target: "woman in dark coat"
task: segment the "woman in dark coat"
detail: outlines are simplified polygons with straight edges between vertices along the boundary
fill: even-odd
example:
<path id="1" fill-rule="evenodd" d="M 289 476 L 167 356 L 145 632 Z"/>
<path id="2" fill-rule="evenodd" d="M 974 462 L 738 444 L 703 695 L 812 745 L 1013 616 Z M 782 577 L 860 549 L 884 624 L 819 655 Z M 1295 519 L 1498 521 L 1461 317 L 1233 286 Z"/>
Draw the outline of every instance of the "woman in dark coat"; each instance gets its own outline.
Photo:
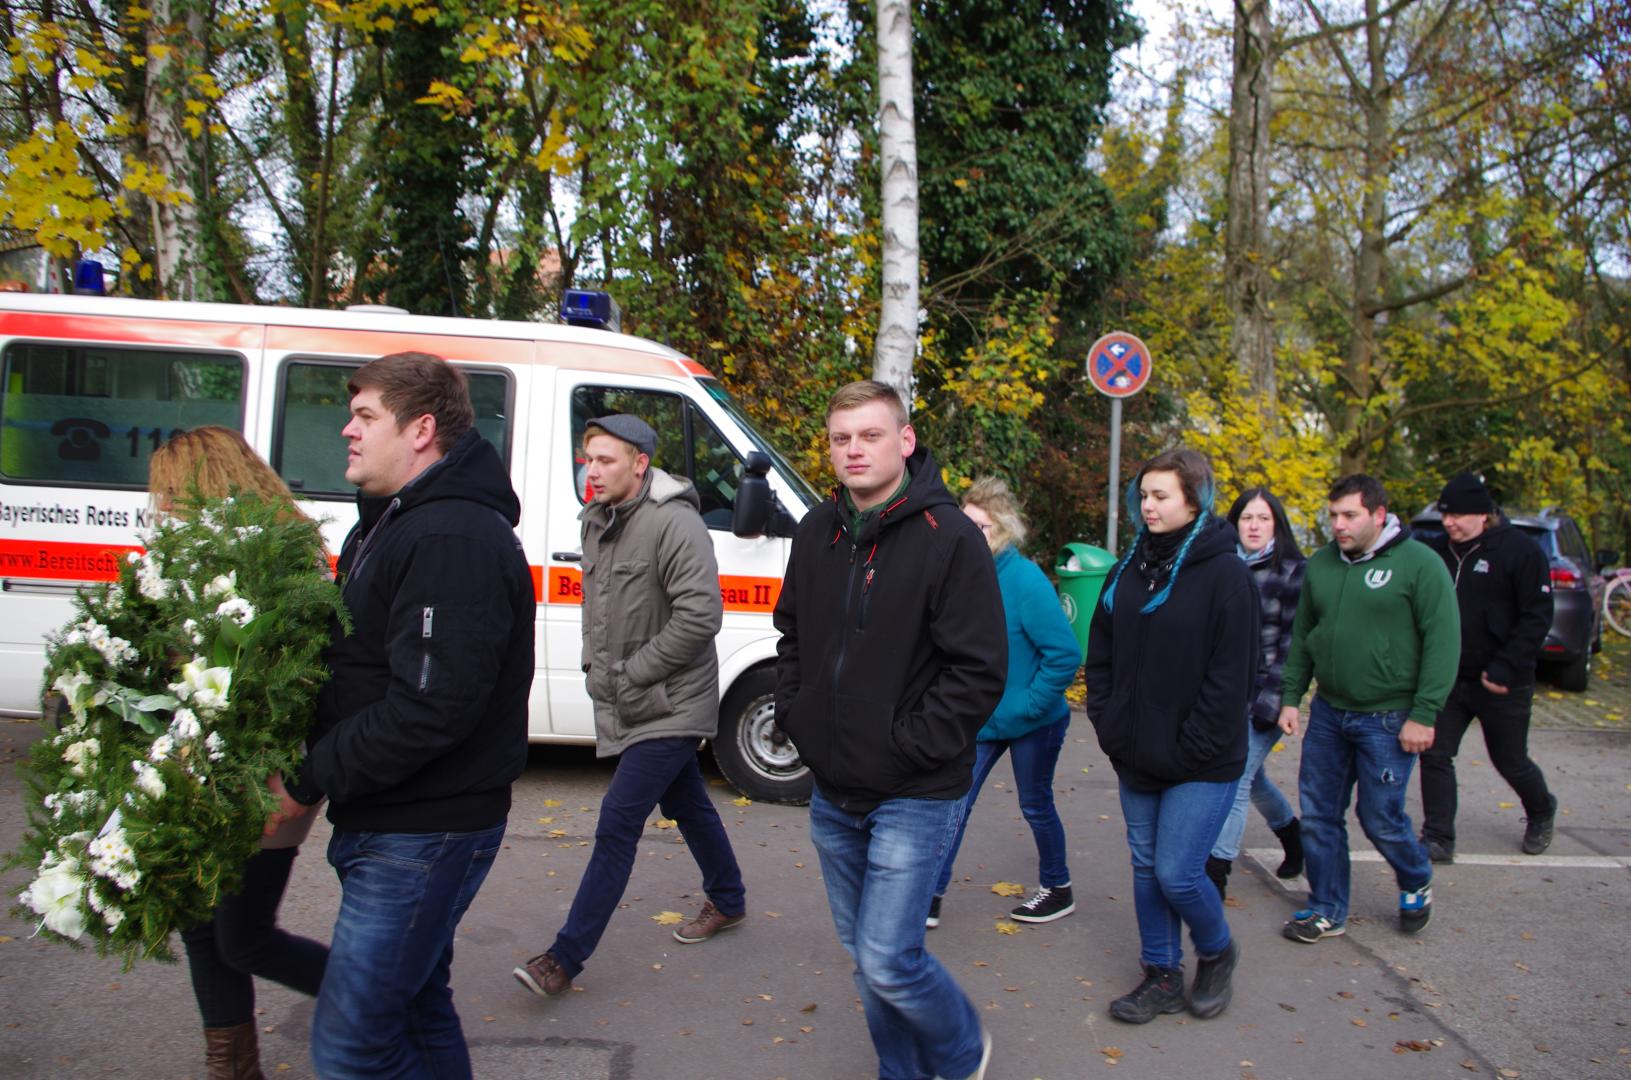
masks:
<path id="1" fill-rule="evenodd" d="M 1221 897 L 1205 876 L 1205 863 L 1231 809 L 1246 758 L 1247 730 L 1242 722 L 1253 688 L 1258 652 L 1258 601 L 1250 573 L 1236 553 L 1235 529 L 1213 514 L 1214 483 L 1209 461 L 1199 452 L 1183 449 L 1161 453 L 1141 468 L 1128 494 L 1129 512 L 1142 522 L 1134 542 L 1112 571 L 1092 620 L 1085 667 L 1088 715 L 1117 774 L 1134 876 L 1134 902 L 1140 935 L 1143 982 L 1109 1006 L 1112 1017 L 1138 1024 L 1186 1008 L 1182 963 L 1182 928 L 1187 923 L 1197 954 L 1196 978 L 1186 1006 L 1198 1018 L 1213 1018 L 1227 1007 L 1238 949 L 1225 919 Z"/>

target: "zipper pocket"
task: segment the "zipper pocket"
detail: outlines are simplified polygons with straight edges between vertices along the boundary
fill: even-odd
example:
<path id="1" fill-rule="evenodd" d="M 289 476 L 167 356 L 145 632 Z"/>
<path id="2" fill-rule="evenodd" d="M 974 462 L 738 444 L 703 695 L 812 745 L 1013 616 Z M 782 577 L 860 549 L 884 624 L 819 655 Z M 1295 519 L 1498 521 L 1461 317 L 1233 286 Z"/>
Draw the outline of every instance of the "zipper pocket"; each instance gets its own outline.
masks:
<path id="1" fill-rule="evenodd" d="M 431 672 L 431 657 L 428 650 L 422 654 L 422 662 L 418 688 L 421 693 L 427 690 Z"/>
<path id="2" fill-rule="evenodd" d="M 434 606 L 427 606 L 422 609 L 422 620 L 421 639 L 428 641 L 433 637 Z M 422 663 L 418 689 L 422 693 L 427 690 L 431 672 L 431 656 L 428 647 L 422 655 Z"/>

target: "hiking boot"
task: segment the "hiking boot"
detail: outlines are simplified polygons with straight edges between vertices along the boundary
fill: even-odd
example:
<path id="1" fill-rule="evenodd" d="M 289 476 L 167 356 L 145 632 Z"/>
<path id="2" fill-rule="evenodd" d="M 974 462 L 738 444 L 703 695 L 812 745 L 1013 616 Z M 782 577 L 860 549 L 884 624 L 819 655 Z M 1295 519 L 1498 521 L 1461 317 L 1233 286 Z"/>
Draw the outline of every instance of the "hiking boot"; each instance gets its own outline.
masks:
<path id="1" fill-rule="evenodd" d="M 1285 880 L 1296 878 L 1303 872 L 1304 858 L 1299 818 L 1293 817 L 1289 823 L 1274 831 L 1282 846 L 1284 854 L 1283 860 L 1275 872 L 1278 878 Z"/>
<path id="2" fill-rule="evenodd" d="M 1041 886 L 1027 901 L 1010 912 L 1011 918 L 1017 921 L 1031 923 L 1045 923 L 1070 915 L 1075 909 L 1071 885 L 1054 887 Z"/>
<path id="3" fill-rule="evenodd" d="M 1402 932 L 1410 934 L 1417 933 L 1426 926 L 1430 919 L 1432 899 L 1430 885 L 1413 892 L 1402 892 L 1400 897 L 1399 920 L 1399 927 Z"/>
<path id="4" fill-rule="evenodd" d="M 1209 1019 L 1222 1013 L 1229 1003 L 1231 995 L 1231 978 L 1239 957 L 1238 943 L 1232 940 L 1221 954 L 1211 958 L 1199 958 L 1197 962 L 1196 975 L 1190 996 L 1189 1009 L 1196 1018 Z"/>
<path id="5" fill-rule="evenodd" d="M 571 988 L 572 978 L 551 953 L 545 952 L 528 960 L 525 964 L 513 969 L 513 974 L 522 985 L 540 996 L 555 996 Z"/>
<path id="6" fill-rule="evenodd" d="M 1282 935 L 1288 939 L 1302 943 L 1314 943 L 1325 937 L 1339 936 L 1345 933 L 1345 924 L 1336 922 L 1310 909 L 1305 909 L 1294 913 L 1292 919 L 1283 924 Z"/>
<path id="7" fill-rule="evenodd" d="M 719 911 L 711 901 L 706 901 L 695 919 L 674 931 L 673 936 L 676 941 L 686 944 L 700 943 L 707 940 L 719 932 L 737 927 L 745 921 L 745 914 L 728 916 Z"/>
<path id="8" fill-rule="evenodd" d="M 1537 855 L 1544 853 L 1549 847 L 1553 839 L 1555 818 L 1558 803 L 1556 797 L 1551 796 L 1551 811 L 1543 816 L 1525 818 L 1526 826 L 1521 848 L 1524 854 Z"/>
<path id="9" fill-rule="evenodd" d="M 927 929 L 933 929 L 939 927 L 941 920 L 941 907 L 943 896 L 937 895 L 932 897 L 925 923 Z"/>
<path id="10" fill-rule="evenodd" d="M 1108 1010 L 1112 1017 L 1131 1024 L 1147 1023 L 1160 1015 L 1180 1012 L 1186 1007 L 1182 968 L 1163 969 L 1146 965 L 1144 969 L 1144 979 L 1133 991 L 1112 1001 Z"/>
<path id="11" fill-rule="evenodd" d="M 1214 885 L 1219 895 L 1220 901 L 1226 899 L 1226 890 L 1228 879 L 1232 869 L 1232 860 L 1220 859 L 1209 855 L 1205 864 L 1205 874 Z"/>
<path id="12" fill-rule="evenodd" d="M 1421 841 L 1427 850 L 1430 861 L 1436 864 L 1452 864 L 1454 860 L 1454 843 L 1423 835 Z"/>

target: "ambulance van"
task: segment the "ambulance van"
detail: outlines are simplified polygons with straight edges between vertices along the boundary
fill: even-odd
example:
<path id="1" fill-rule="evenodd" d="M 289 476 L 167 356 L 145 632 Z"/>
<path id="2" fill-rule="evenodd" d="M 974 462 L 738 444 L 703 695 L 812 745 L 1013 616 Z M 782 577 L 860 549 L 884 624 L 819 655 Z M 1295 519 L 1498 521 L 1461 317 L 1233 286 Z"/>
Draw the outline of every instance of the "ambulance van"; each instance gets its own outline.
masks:
<path id="1" fill-rule="evenodd" d="M 593 712 L 580 668 L 581 558 L 578 515 L 585 501 L 579 447 L 587 420 L 617 411 L 642 416 L 660 435 L 653 465 L 694 481 L 717 556 L 725 615 L 717 641 L 722 706 L 713 753 L 724 775 L 747 795 L 760 800 L 801 801 L 809 795 L 810 777 L 773 716 L 775 633 L 770 620 L 787 561 L 792 525 L 819 497 L 758 431 L 723 386 L 698 364 L 662 345 L 610 331 L 552 324 L 421 317 L 380 310 L 327 311 L 0 292 L 0 714 L 28 716 L 40 713 L 44 636 L 67 622 L 73 592 L 87 583 L 111 580 L 152 519 L 145 483 L 151 452 L 178 430 L 211 424 L 237 428 L 283 477 L 336 551 L 355 520 L 354 489 L 344 480 L 349 372 L 379 355 L 415 349 L 443 356 L 467 372 L 479 430 L 505 458 L 523 509 L 518 531 L 534 574 L 537 670 L 530 703 L 529 737 L 538 742 L 592 744 Z"/>

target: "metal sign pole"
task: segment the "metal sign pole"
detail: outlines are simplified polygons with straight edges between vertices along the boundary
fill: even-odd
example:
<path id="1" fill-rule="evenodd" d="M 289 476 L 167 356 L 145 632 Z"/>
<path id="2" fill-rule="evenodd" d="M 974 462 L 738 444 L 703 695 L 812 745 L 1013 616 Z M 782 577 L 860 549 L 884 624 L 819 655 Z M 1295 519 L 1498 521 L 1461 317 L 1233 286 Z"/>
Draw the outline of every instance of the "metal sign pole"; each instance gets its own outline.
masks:
<path id="1" fill-rule="evenodd" d="M 1117 537 L 1118 525 L 1120 454 L 1122 415 L 1122 400 L 1118 396 L 1111 401 L 1109 457 L 1109 488 L 1106 549 L 1113 557 L 1117 552 Z"/>

